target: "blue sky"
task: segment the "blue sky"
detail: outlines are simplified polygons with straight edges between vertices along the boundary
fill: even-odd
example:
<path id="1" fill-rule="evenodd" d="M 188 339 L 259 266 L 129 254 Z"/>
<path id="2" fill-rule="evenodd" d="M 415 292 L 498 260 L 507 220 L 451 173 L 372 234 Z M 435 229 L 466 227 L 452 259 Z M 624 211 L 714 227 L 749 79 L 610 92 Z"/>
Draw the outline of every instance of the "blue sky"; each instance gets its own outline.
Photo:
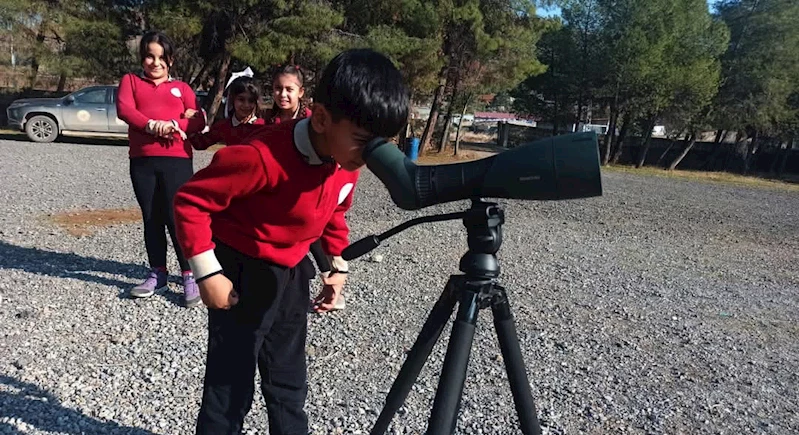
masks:
<path id="1" fill-rule="evenodd" d="M 550 8 L 537 8 L 537 15 L 544 17 L 559 16 L 561 12 L 561 8 L 554 6 Z M 714 9 L 713 5 L 718 0 L 707 0 L 709 10 L 712 12 Z"/>

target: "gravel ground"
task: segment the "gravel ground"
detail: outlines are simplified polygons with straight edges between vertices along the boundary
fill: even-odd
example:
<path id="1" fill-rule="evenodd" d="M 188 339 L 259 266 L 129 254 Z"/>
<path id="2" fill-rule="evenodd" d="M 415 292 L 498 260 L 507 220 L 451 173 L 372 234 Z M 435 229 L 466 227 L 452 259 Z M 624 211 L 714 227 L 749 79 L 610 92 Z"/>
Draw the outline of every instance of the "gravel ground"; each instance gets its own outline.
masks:
<path id="1" fill-rule="evenodd" d="M 604 197 L 564 202 L 506 202 L 501 281 L 509 291 L 535 400 L 546 434 L 662 433 L 667 434 L 799 434 L 799 236 L 799 194 L 608 173 L 604 174 Z M 141 224 L 111 226 L 84 237 L 74 237 L 45 220 L 46 214 L 78 209 L 135 207 L 124 147 L 0 141 L 0 434 L 190 434 L 198 408 L 204 368 L 206 311 L 182 309 L 179 286 L 142 302 L 126 298 L 127 290 L 146 272 Z M 310 390 L 307 406 L 314 433 L 369 433 L 397 371 L 429 311 L 465 249 L 465 232 L 458 221 L 419 226 L 391 239 L 376 251 L 384 260 L 353 262 L 346 311 L 310 318 L 309 354 Z M 475 339 L 457 432 L 468 434 L 516 434 L 516 418 L 489 313 L 483 311 Z M 398 211 L 373 175 L 365 173 L 350 218 L 355 238 L 382 231 L 408 218 L 436 211 L 458 211 L 464 202 L 413 213 Z M 423 433 L 446 348 L 442 338 L 389 433 Z M 266 433 L 264 400 L 258 396 L 247 419 L 246 433 Z M 198 167 L 208 163 L 210 154 L 201 153 L 195 160 Z"/>

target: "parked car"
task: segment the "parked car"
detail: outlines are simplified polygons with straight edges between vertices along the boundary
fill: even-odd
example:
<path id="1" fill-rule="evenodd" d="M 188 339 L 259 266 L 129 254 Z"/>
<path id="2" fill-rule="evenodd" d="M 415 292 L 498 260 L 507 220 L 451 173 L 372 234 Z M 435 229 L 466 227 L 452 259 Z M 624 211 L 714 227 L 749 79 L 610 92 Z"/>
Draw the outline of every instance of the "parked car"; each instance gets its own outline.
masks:
<path id="1" fill-rule="evenodd" d="M 117 117 L 116 106 L 117 86 L 108 85 L 87 87 L 60 98 L 45 98 L 21 99 L 13 101 L 6 109 L 9 127 L 24 131 L 30 140 L 37 142 L 52 142 L 59 136 L 90 136 L 127 138 L 128 124 Z M 198 101 L 205 97 L 199 91 Z"/>

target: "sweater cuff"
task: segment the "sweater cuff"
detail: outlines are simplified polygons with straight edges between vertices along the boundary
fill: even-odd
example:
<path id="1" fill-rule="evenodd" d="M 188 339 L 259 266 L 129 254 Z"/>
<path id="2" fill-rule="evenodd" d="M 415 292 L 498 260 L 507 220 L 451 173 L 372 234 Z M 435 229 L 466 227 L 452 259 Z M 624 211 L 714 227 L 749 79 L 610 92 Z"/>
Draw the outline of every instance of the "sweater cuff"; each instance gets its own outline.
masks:
<path id="1" fill-rule="evenodd" d="M 149 120 L 148 120 L 145 128 L 145 132 L 149 134 L 155 134 L 155 125 L 156 121 L 152 119 L 151 119 Z"/>
<path id="2" fill-rule="evenodd" d="M 348 265 L 347 261 L 340 256 L 328 256 L 329 263 L 333 271 L 348 272 Z"/>
<path id="3" fill-rule="evenodd" d="M 201 280 L 207 276 L 218 273 L 223 270 L 213 250 L 209 250 L 192 257 L 187 260 L 191 268 L 193 273 L 197 280 Z"/>
<path id="4" fill-rule="evenodd" d="M 339 274 L 345 277 L 348 272 L 348 265 L 347 261 L 340 256 L 331 256 L 327 255 L 328 261 L 331 267 L 331 271 L 325 271 L 320 273 L 320 277 L 324 280 L 334 275 Z"/>

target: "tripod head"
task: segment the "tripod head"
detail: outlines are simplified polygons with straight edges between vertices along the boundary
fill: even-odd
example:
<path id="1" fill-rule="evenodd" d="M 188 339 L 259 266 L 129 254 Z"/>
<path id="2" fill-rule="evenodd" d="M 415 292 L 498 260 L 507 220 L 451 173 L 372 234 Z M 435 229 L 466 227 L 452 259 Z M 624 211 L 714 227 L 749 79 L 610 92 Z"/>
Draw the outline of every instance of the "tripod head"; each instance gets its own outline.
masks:
<path id="1" fill-rule="evenodd" d="M 496 279 L 499 275 L 500 270 L 496 255 L 502 243 L 502 230 L 501 226 L 504 222 L 504 210 L 496 203 L 483 201 L 479 198 L 471 198 L 471 207 L 467 210 L 460 212 L 426 216 L 407 221 L 379 235 L 368 236 L 348 246 L 342 253 L 342 257 L 348 261 L 364 255 L 377 247 L 382 241 L 407 229 L 422 223 L 461 219 L 467 231 L 467 242 L 469 249 L 460 260 L 459 270 L 466 274 L 467 278 L 482 279 Z"/>
<path id="2" fill-rule="evenodd" d="M 459 265 L 459 270 L 466 274 L 467 278 L 494 279 L 499 276 L 500 268 L 496 256 L 502 242 L 502 224 L 504 224 L 504 211 L 497 203 L 487 202 L 473 198 L 471 208 L 465 212 L 463 223 L 467 230 L 467 241 L 469 249 L 461 259 Z"/>

